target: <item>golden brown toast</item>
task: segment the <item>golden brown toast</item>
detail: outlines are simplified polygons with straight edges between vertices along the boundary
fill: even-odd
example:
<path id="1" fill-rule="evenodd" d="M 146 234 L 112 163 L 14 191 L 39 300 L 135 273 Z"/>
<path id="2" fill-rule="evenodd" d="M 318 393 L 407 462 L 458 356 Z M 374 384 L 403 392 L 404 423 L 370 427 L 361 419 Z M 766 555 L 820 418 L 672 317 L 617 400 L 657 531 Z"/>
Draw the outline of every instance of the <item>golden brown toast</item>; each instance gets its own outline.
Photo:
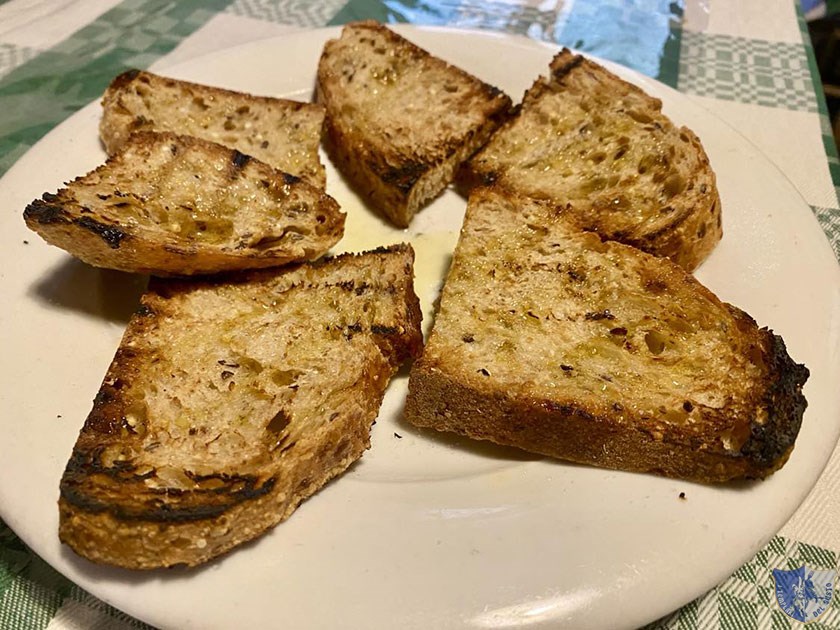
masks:
<path id="1" fill-rule="evenodd" d="M 75 446 L 60 484 L 60 539 L 91 561 L 138 569 L 200 564 L 266 532 L 291 514 L 299 504 L 360 457 L 369 446 L 369 434 L 390 378 L 404 360 L 419 353 L 421 342 L 419 302 L 413 290 L 413 250 L 403 245 L 276 269 L 247 272 L 206 280 L 154 280 L 129 325 Z"/>
<path id="2" fill-rule="evenodd" d="M 321 164 L 318 153 L 324 118 L 324 108 L 316 104 L 252 95 L 174 79 L 139 70 L 131 70 L 116 76 L 102 98 L 103 113 L 100 125 L 100 136 L 109 155 L 117 153 L 132 134 L 138 131 L 170 132 L 216 142 L 251 156 L 273 167 L 298 177 L 318 188 L 324 189 L 326 184 L 325 167 Z"/>
<path id="3" fill-rule="evenodd" d="M 132 135 L 119 152 L 94 171 L 75 180 L 54 194 L 49 193 L 29 204 L 23 215 L 28 226 L 50 243 L 95 266 L 156 275 L 186 275 L 275 266 L 320 257 L 343 236 L 345 217 L 335 201 L 321 190 L 246 155 L 213 142 L 167 133 L 139 132 Z"/>
<path id="4" fill-rule="evenodd" d="M 415 425 L 453 432 L 567 460 L 609 468 L 654 473 L 706 483 L 767 476 L 784 464 L 793 448 L 806 404 L 801 390 L 809 371 L 789 358 L 782 340 L 735 306 L 723 303 L 675 263 L 578 229 L 565 207 L 518 197 L 493 189 L 477 189 L 470 198 L 464 223 L 433 326 L 422 356 L 412 367 L 405 416 Z"/>
<path id="5" fill-rule="evenodd" d="M 317 100 L 326 107 L 325 142 L 336 166 L 375 209 L 399 227 L 407 227 L 415 213 L 450 184 L 459 165 L 482 145 L 508 114 L 511 104 L 509 97 L 490 85 L 432 55 L 377 22 L 363 21 L 345 25 L 340 38 L 326 42 L 319 64 L 317 76 Z"/>
<path id="6" fill-rule="evenodd" d="M 582 228 L 668 258 L 690 271 L 705 259 L 722 237 L 720 200 L 714 173 L 699 139 L 690 129 L 675 126 L 661 111 L 661 102 L 591 61 L 564 49 L 551 60 L 549 77 L 540 77 L 526 93 L 517 116 L 507 122 L 465 166 L 465 182 L 500 185 L 515 193 L 568 205 L 570 218 Z"/>

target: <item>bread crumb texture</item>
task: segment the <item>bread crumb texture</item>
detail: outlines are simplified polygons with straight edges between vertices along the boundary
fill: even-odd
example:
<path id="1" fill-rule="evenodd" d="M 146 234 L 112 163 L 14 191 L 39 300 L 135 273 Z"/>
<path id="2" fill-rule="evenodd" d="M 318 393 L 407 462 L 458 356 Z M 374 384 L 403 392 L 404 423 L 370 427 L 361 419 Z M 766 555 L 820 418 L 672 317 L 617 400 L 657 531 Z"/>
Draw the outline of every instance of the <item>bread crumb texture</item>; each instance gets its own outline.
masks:
<path id="1" fill-rule="evenodd" d="M 570 218 L 583 228 L 669 258 L 691 271 L 705 258 L 722 236 L 720 205 L 714 174 L 698 137 L 686 127 L 676 127 L 661 111 L 661 102 L 590 61 L 564 50 L 552 60 L 550 77 L 540 77 L 526 93 L 518 115 L 499 130 L 469 164 L 473 179 L 486 183 L 496 182 L 520 194 L 569 206 Z"/>
<path id="2" fill-rule="evenodd" d="M 342 237 L 345 217 L 335 201 L 322 191 L 235 150 L 207 141 L 169 133 L 137 132 L 105 165 L 69 183 L 67 187 L 33 202 L 25 211 L 26 224 L 52 243 L 93 265 L 163 275 L 181 275 L 277 265 L 319 257 Z"/>
<path id="3" fill-rule="evenodd" d="M 96 561 L 136 568 L 198 564 L 254 537 L 288 517 L 298 504 L 360 457 L 369 444 L 369 433 L 390 377 L 404 360 L 420 351 L 419 305 L 412 288 L 413 251 L 406 245 L 360 255 L 345 255 L 325 262 L 278 271 L 264 271 L 204 282 L 155 280 L 130 324 L 76 445 L 61 483 L 61 538 L 82 555 Z"/>
<path id="4" fill-rule="evenodd" d="M 565 458 L 614 467 L 648 470 L 684 477 L 764 476 L 787 457 L 797 432 L 805 404 L 800 391 L 808 371 L 790 361 L 779 338 L 758 327 L 747 314 L 721 301 L 675 264 L 576 228 L 566 209 L 481 188 L 473 194 L 424 357 L 413 368 L 406 414 L 414 423 L 456 431 Z M 701 460 L 708 454 L 717 472 L 692 467 L 691 457 Z M 666 454 L 687 456 L 674 467 L 656 454 Z M 625 454 L 608 452 L 613 441 L 627 450 Z M 650 448 L 651 461 L 645 461 L 644 448 Z"/>
<path id="5" fill-rule="evenodd" d="M 325 171 L 318 154 L 324 118 L 323 106 L 286 99 L 257 96 L 178 80 L 143 71 L 130 70 L 114 79 L 102 98 L 103 114 L 100 126 L 100 134 L 109 156 L 115 154 L 133 133 L 140 131 L 171 132 L 216 142 L 256 158 L 278 169 L 301 178 L 322 190 L 326 183 Z"/>
<path id="6" fill-rule="evenodd" d="M 405 227 L 419 207 L 434 197 L 451 181 L 458 166 L 483 144 L 508 113 L 511 102 L 501 91 L 420 48 L 377 22 L 365 21 L 346 25 L 340 38 L 326 43 L 318 68 L 318 100 L 326 106 L 326 140 L 337 165 L 375 207 L 399 226 Z"/>

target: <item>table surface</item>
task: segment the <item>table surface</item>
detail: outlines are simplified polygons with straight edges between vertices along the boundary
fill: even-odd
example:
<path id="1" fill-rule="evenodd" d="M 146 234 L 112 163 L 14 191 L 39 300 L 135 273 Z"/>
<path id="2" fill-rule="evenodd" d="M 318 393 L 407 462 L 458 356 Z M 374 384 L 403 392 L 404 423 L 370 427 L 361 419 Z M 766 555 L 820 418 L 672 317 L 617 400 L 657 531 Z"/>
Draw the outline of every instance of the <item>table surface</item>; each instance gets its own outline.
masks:
<path id="1" fill-rule="evenodd" d="M 210 0 L 200 3 L 174 3 L 161 0 L 59 0 L 51 2 L 0 0 L 0 176 L 45 134 L 78 109 L 100 96 L 112 77 L 128 67 L 155 68 L 248 41 L 360 19 L 498 30 L 565 45 L 630 67 L 682 91 L 741 132 L 781 169 L 812 209 L 836 253 L 840 256 L 840 166 L 804 16 L 793 0 L 740 0 L 736 2 L 641 0 L 492 0 L 328 0 L 312 4 L 290 0 Z M 787 628 L 799 624 L 781 612 L 773 593 L 772 568 L 837 571 L 840 564 L 840 452 L 836 450 L 815 488 L 791 519 L 754 558 L 710 592 L 651 626 L 658 628 Z M 0 520 L 0 628 L 148 628 L 98 600 L 55 572 L 31 551 Z M 840 597 L 834 596 L 830 607 L 811 628 L 840 628 Z"/>

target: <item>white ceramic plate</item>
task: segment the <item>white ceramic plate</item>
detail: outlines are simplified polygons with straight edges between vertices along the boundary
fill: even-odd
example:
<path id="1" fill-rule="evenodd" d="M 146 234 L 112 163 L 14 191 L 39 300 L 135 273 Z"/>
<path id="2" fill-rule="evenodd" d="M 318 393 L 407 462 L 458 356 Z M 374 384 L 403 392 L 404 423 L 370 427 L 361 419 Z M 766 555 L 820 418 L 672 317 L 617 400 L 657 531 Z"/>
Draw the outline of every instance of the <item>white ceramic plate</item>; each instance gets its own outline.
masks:
<path id="1" fill-rule="evenodd" d="M 61 547 L 57 538 L 57 489 L 62 470 L 143 285 L 143 278 L 86 267 L 27 231 L 21 217 L 26 203 L 104 160 L 97 138 L 99 106 L 93 103 L 53 131 L 14 166 L 0 183 L 4 212 L 0 225 L 0 349 L 0 514 L 21 538 L 57 569 L 95 595 L 156 626 L 178 628 L 358 627 L 389 628 L 634 627 L 657 618 L 707 591 L 751 557 L 786 521 L 818 478 L 840 431 L 838 336 L 840 273 L 826 240 L 810 210 L 783 175 L 740 135 L 684 96 L 627 70 L 615 70 L 664 100 L 666 114 L 700 134 L 719 177 L 726 237 L 697 274 L 708 286 L 784 336 L 792 356 L 812 369 L 805 391 L 809 405 L 795 452 L 786 467 L 766 482 L 711 488 L 657 477 L 599 470 L 536 458 L 523 453 L 414 430 L 399 417 L 406 384 L 404 376 L 392 383 L 373 435 L 372 449 L 347 474 L 325 488 L 270 534 L 199 570 L 137 573 L 94 566 Z M 263 94 L 309 98 L 321 45 L 338 30 L 321 30 L 255 42 L 169 69 L 170 75 Z M 404 239 L 417 249 L 417 287 L 427 318 L 463 216 L 464 201 L 451 191 L 418 215 L 409 231 L 394 230 L 372 216 L 329 169 L 329 189 L 348 213 L 348 229 L 339 249 L 358 250 Z M 517 97 L 545 69 L 555 49 L 520 38 L 483 33 L 401 27 L 406 36 Z"/>

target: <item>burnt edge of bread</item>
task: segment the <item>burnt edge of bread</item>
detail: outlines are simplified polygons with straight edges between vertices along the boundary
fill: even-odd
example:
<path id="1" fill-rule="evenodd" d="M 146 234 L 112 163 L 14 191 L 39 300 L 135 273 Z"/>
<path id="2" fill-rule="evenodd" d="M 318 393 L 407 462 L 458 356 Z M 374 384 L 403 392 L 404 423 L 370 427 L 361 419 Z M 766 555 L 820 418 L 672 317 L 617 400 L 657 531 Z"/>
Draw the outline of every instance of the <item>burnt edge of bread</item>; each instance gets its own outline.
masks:
<path id="1" fill-rule="evenodd" d="M 409 158 L 397 164 L 392 163 L 385 159 L 381 159 L 377 156 L 371 155 L 366 163 L 371 172 L 384 184 L 396 187 L 402 193 L 407 196 L 416 183 L 437 163 L 417 161 Z"/>
<path id="2" fill-rule="evenodd" d="M 97 235 L 112 249 L 119 249 L 123 241 L 131 235 L 116 226 L 102 223 L 88 216 L 71 217 L 60 205 L 54 205 L 55 201 L 60 201 L 59 197 L 50 193 L 45 193 L 42 198 L 34 201 L 27 205 L 24 211 L 24 219 L 27 223 L 34 222 L 42 225 L 61 224 L 72 224 L 85 229 Z M 84 212 L 85 208 L 79 209 Z"/>
<path id="3" fill-rule="evenodd" d="M 585 59 L 580 55 L 575 55 L 568 50 L 564 48 L 556 57 L 550 68 L 552 78 L 561 83 L 562 79 L 577 67 L 584 63 Z M 554 67 L 554 63 L 560 59 L 561 63 Z"/>
<path id="4" fill-rule="evenodd" d="M 109 86 L 110 90 L 120 89 L 132 83 L 142 72 L 141 70 L 134 68 L 125 71 L 116 76 L 111 82 Z"/>
<path id="5" fill-rule="evenodd" d="M 782 410 L 778 418 L 787 428 L 778 439 L 772 435 L 773 426 L 765 426 L 765 442 L 775 445 L 761 452 L 765 461 L 760 463 L 752 453 L 726 451 L 720 448 L 704 449 L 702 445 L 711 443 L 676 434 L 657 439 L 647 427 L 618 427 L 607 410 L 586 409 L 574 401 L 556 401 L 543 398 L 512 397 L 504 390 L 489 390 L 477 383 L 426 364 L 418 373 L 416 362 L 412 368 L 406 412 L 408 421 L 415 425 L 517 448 L 565 461 L 608 469 L 661 476 L 706 484 L 717 484 L 743 480 L 762 480 L 784 465 L 790 453 L 804 406 L 798 405 L 798 417 L 787 423 Z"/>
<path id="6" fill-rule="evenodd" d="M 229 475 L 225 474 L 193 475 L 186 471 L 186 475 L 196 482 L 214 480 L 222 482 L 222 486 L 214 486 L 212 490 L 199 490 L 180 491 L 170 488 L 160 491 L 144 490 L 142 498 L 134 494 L 136 503 L 129 506 L 107 500 L 101 500 L 81 487 L 89 474 L 104 475 L 119 483 L 136 483 L 154 475 L 154 469 L 144 474 L 136 474 L 136 466 L 126 465 L 109 468 L 100 464 L 101 449 L 82 451 L 74 449 L 60 483 L 60 498 L 85 513 L 108 513 L 120 521 L 150 521 L 158 523 L 181 523 L 218 517 L 236 505 L 268 494 L 275 487 L 276 479 L 271 477 L 262 481 L 255 475 Z M 179 505 L 154 501 L 155 494 L 165 494 L 170 497 L 176 492 L 179 499 Z"/>
<path id="7" fill-rule="evenodd" d="M 765 328 L 761 331 L 768 335 L 770 342 L 769 371 L 774 377 L 762 400 L 762 406 L 767 412 L 767 420 L 763 423 L 752 421 L 750 427 L 750 436 L 741 449 L 741 453 L 762 468 L 773 466 L 781 458 L 792 449 L 799 432 L 807 402 L 801 389 L 811 374 L 805 365 L 796 363 L 789 355 L 782 337 Z"/>

